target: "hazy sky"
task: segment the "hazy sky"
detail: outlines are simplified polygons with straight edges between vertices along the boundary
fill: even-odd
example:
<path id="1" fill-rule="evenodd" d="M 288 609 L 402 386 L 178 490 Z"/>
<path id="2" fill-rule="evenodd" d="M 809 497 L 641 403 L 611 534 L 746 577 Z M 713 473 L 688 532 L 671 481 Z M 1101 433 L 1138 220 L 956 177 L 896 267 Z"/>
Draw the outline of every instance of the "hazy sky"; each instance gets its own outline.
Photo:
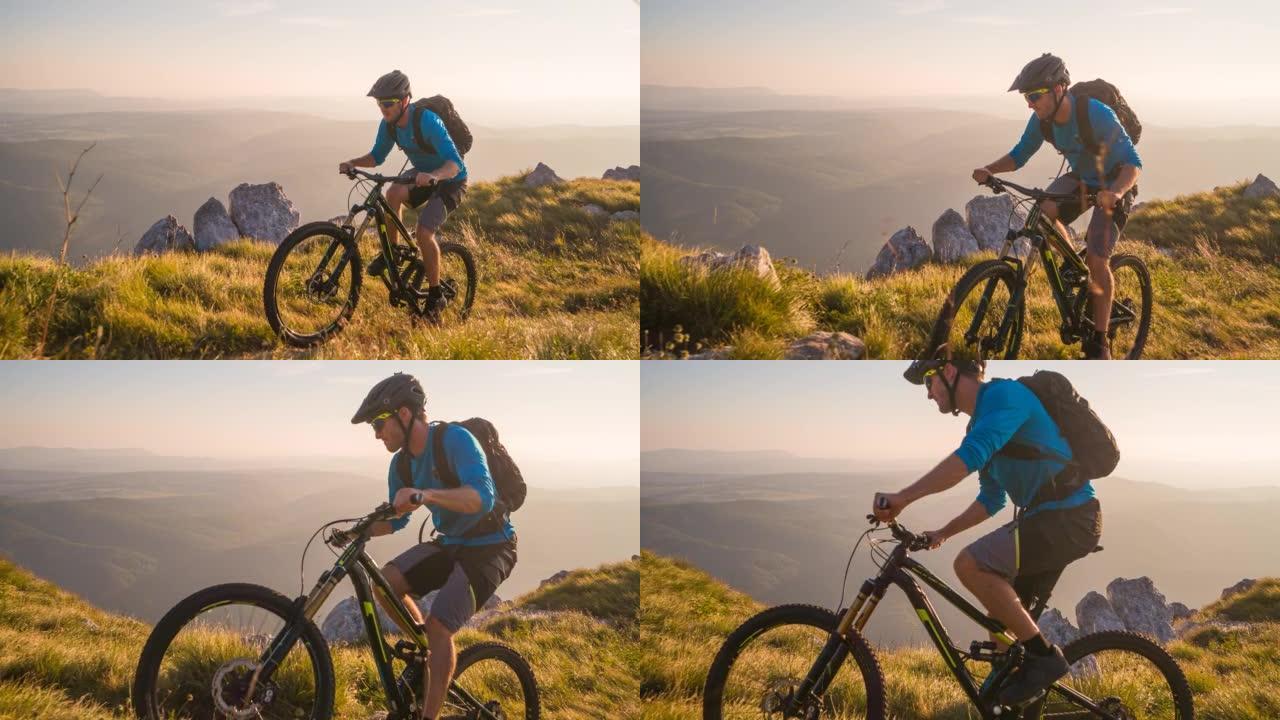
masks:
<path id="1" fill-rule="evenodd" d="M 557 122 L 636 123 L 638 114 L 639 54 L 639 6 L 632 0 L 418 0 L 396 3 L 354 3 L 332 0 L 234 0 L 194 3 L 151 0 L 111 3 L 94 0 L 16 0 L 0 6 L 0 85 L 25 89 L 86 88 L 110 95 L 203 98 L 234 96 L 363 96 L 378 76 L 396 67 L 408 73 L 419 96 L 443 92 L 465 107 L 516 109 L 536 105 L 530 112 L 544 117 L 548 106 L 561 105 Z"/>
<path id="2" fill-rule="evenodd" d="M 1077 81 L 1102 76 L 1118 85 L 1142 118 L 1144 106 L 1156 121 L 1175 124 L 1184 110 L 1199 121 L 1207 115 L 1199 107 L 1179 108 L 1170 104 L 1221 103 L 1220 113 L 1245 122 L 1256 109 L 1280 107 L 1280 87 L 1267 80 L 1280 70 L 1274 42 L 1280 27 L 1280 5 L 1270 0 L 1221 0 L 1214 3 L 1162 0 L 1119 3 L 994 3 L 971 0 L 907 0 L 848 3 L 835 0 L 802 0 L 780 3 L 769 0 L 646 0 L 642 17 L 642 78 L 644 83 L 706 87 L 761 86 L 787 93 L 874 97 L 883 96 L 1000 95 L 1025 62 L 1048 50 L 1064 58 Z"/>
<path id="3" fill-rule="evenodd" d="M 850 458 L 850 470 L 908 459 L 919 459 L 922 472 L 958 447 L 968 418 L 939 414 L 923 389 L 902 379 L 905 362 L 876 361 L 856 363 L 808 363 L 800 373 L 792 363 L 745 362 L 723 363 L 643 363 L 642 449 L 784 450 L 806 457 Z M 1275 409 L 1280 406 L 1280 378 L 1275 363 L 1244 361 L 1144 361 L 1137 363 L 1103 363 L 1018 361 L 991 363 L 988 377 L 1015 377 L 1045 368 L 1065 373 L 1113 431 L 1122 451 L 1116 475 L 1200 488 L 1279 484 L 1280 446 L 1276 441 Z"/>
<path id="4" fill-rule="evenodd" d="M 368 425 L 350 425 L 350 418 L 373 384 L 396 371 L 412 372 L 423 384 L 428 396 L 427 412 L 430 418 L 456 420 L 482 415 L 495 423 L 507 448 L 522 465 L 596 467 L 608 470 L 608 479 L 599 484 L 638 483 L 639 371 L 634 362 L 403 362 L 277 361 L 205 362 L 182 361 L 58 362 L 11 361 L 0 363 L 0 442 L 7 447 L 141 448 L 165 455 L 230 458 L 273 456 L 352 456 L 385 463 L 387 453 Z M 538 483 L 554 487 L 559 479 L 544 471 Z"/>

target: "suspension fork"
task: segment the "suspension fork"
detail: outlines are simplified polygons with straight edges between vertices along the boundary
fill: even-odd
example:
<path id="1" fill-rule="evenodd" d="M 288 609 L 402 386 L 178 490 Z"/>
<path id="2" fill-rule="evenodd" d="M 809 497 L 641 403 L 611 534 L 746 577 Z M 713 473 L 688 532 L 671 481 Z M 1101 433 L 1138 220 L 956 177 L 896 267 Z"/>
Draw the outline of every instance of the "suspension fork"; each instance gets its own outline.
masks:
<path id="1" fill-rule="evenodd" d="M 875 608 L 886 592 L 889 583 L 877 579 L 864 581 L 859 593 L 852 604 L 845 610 L 835 633 L 831 635 L 805 677 L 797 688 L 791 710 L 795 710 L 811 697 L 822 697 L 849 655 L 850 647 L 847 639 L 851 632 L 861 632 Z"/>

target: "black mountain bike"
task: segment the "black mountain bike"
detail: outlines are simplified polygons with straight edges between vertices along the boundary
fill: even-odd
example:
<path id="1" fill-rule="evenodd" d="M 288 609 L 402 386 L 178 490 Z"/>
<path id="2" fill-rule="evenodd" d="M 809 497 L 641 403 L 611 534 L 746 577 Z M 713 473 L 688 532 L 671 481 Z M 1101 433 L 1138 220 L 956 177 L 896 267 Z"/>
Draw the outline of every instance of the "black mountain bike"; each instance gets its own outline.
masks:
<path id="1" fill-rule="evenodd" d="M 985 183 L 995 194 L 1011 190 L 1023 195 L 1022 203 L 1031 203 L 1023 229 L 1009 231 L 1000 258 L 977 263 L 964 274 L 949 295 L 934 326 L 931 347 L 939 347 L 944 343 L 955 352 L 964 352 L 973 357 L 1015 359 L 1018 354 L 1024 329 L 1028 280 L 1035 263 L 1034 255 L 1039 254 L 1061 320 L 1059 330 L 1063 344 L 1073 345 L 1089 335 L 1094 327 L 1085 250 L 1075 251 L 1067 238 L 1041 213 L 1040 204 L 1043 200 L 1064 201 L 1077 199 L 1078 195 L 1049 193 L 992 177 Z M 1115 255 L 1109 260 L 1115 283 L 1108 334 L 1114 358 L 1139 359 L 1150 329 L 1152 305 L 1152 283 L 1148 269 L 1140 259 L 1131 255 Z M 1028 238 L 1031 249 L 1026 262 L 1010 252 L 1018 238 Z M 1089 193 L 1092 202 L 1097 194 Z"/>
<path id="2" fill-rule="evenodd" d="M 347 177 L 364 179 L 353 188 L 354 193 L 366 180 L 372 183 L 362 204 L 353 205 L 341 226 L 327 221 L 310 223 L 297 228 L 280 243 L 268 267 L 263 293 L 266 316 L 273 330 L 289 345 L 301 348 L 312 347 L 341 331 L 354 313 L 366 269 L 362 261 L 358 241 L 372 222 L 377 228 L 379 243 L 378 257 L 369 265 L 386 285 L 391 306 L 408 308 L 413 315 L 435 322 L 465 321 L 470 312 L 476 292 L 476 263 L 468 248 L 456 242 L 440 241 L 441 287 L 446 303 L 443 312 L 431 313 L 422 284 L 426 269 L 416 247 L 403 241 L 411 235 L 386 201 L 381 189 L 386 183 L 411 184 L 416 171 L 401 176 L 385 176 L 352 169 Z M 398 229 L 400 241 L 393 245 L 387 233 L 388 220 Z M 365 214 L 357 229 L 354 224 L 361 213 Z"/>
<path id="3" fill-rule="evenodd" d="M 348 532 L 352 540 L 309 593 L 291 600 L 269 588 L 248 584 L 224 584 L 199 591 L 177 604 L 156 625 L 142 650 L 132 690 L 133 705 L 140 718 L 226 718 L 234 720 L 277 718 L 324 720 L 335 714 L 335 675 L 329 647 L 313 619 L 329 595 L 344 577 L 352 581 L 388 713 L 387 720 L 415 720 L 419 717 L 427 640 L 364 548 L 372 525 L 397 515 L 385 502 L 367 516 L 329 522 L 315 533 L 342 522 L 356 522 Z M 529 665 L 516 651 L 499 643 L 483 642 L 460 651 L 441 717 L 471 720 L 537 720 L 540 710 L 537 684 Z M 399 625 L 414 629 L 410 636 L 390 646 L 384 637 L 375 608 L 375 588 L 389 600 Z M 377 691 L 372 678 L 360 693 L 372 698 Z M 398 661 L 405 665 L 397 676 L 393 665 Z"/>
<path id="4" fill-rule="evenodd" d="M 884 528 L 870 515 L 873 526 L 863 537 L 887 528 L 893 538 L 873 539 L 870 546 L 880 560 L 880 574 L 865 581 L 853 604 L 836 612 L 810 605 L 784 605 L 768 609 L 747 620 L 728 637 L 710 667 L 704 691 L 704 720 L 859 718 L 882 720 L 889 717 L 884 678 L 876 657 L 861 632 L 890 585 L 897 585 L 906 595 L 946 665 L 982 719 L 1023 718 L 1134 720 L 1164 719 L 1193 720 L 1192 694 L 1181 670 L 1166 650 L 1144 636 L 1124 631 L 1105 631 L 1084 636 L 1062 648 L 1073 670 L 1030 704 L 1018 708 L 1002 707 L 996 699 L 1006 680 L 1024 657 L 1025 650 L 999 622 L 989 617 L 908 555 L 927 548 L 927 541 L 893 521 Z M 966 652 L 955 645 L 913 575 L 1008 647 L 1001 651 L 995 642 L 974 641 Z M 1022 598 L 1037 620 L 1047 601 L 1047 588 L 1044 598 Z M 967 665 L 992 666 L 983 682 Z M 891 544 L 891 552 L 877 547 Z"/>

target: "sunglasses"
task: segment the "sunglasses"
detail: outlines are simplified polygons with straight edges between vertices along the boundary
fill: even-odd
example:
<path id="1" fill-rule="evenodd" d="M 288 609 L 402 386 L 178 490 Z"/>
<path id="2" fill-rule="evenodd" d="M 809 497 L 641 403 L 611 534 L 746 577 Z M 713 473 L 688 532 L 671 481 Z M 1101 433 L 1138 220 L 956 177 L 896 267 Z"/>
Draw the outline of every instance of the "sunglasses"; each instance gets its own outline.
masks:
<path id="1" fill-rule="evenodd" d="M 385 412 L 372 419 L 369 423 L 376 432 L 380 432 L 385 423 L 394 414 L 391 412 Z"/>
<path id="2" fill-rule="evenodd" d="M 932 377 L 938 373 L 938 370 L 935 368 L 926 371 L 923 375 L 923 385 L 928 389 L 930 385 Z"/>
<path id="3" fill-rule="evenodd" d="M 378 98 L 376 101 L 379 106 L 384 109 L 388 109 L 396 106 L 401 102 L 401 98 Z"/>
<path id="4" fill-rule="evenodd" d="M 1028 103 L 1035 103 L 1051 91 L 1047 88 L 1043 88 L 1024 93 L 1023 94 Z"/>

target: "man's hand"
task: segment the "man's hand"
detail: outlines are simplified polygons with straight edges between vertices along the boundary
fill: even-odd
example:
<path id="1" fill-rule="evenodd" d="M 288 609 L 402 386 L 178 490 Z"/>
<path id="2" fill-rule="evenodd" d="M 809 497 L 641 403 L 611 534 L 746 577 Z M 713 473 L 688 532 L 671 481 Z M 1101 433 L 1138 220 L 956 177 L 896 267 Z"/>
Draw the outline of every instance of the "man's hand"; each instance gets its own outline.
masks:
<path id="1" fill-rule="evenodd" d="M 349 162 L 344 162 L 339 164 L 339 173 L 345 175 L 350 173 L 353 169 L 353 165 Z"/>
<path id="2" fill-rule="evenodd" d="M 886 522 L 893 519 L 909 504 L 901 493 L 876 493 L 873 502 L 872 514 L 881 522 Z"/>
<path id="3" fill-rule="evenodd" d="M 421 187 L 433 185 L 437 182 L 436 176 L 431 173 L 419 172 L 415 177 L 415 185 Z"/>
<path id="4" fill-rule="evenodd" d="M 930 550 L 938 549 L 949 537 L 940 530 L 938 530 L 924 532 L 923 535 L 928 542 L 928 546 Z"/>
<path id="5" fill-rule="evenodd" d="M 393 508 L 397 513 L 402 515 L 412 511 L 421 506 L 428 504 L 428 500 L 433 491 L 427 490 L 422 490 L 411 488 L 402 488 L 398 490 L 393 501 Z M 420 495 L 421 503 L 415 503 L 413 499 L 415 495 Z"/>
<path id="6" fill-rule="evenodd" d="M 1119 199 L 1119 195 L 1115 192 L 1109 189 L 1099 190 L 1096 196 L 1098 205 L 1104 209 L 1108 215 L 1112 213 Z"/>
<path id="7" fill-rule="evenodd" d="M 993 174 L 985 168 L 978 168 L 973 170 L 972 177 L 975 181 L 981 184 L 984 184 L 989 181 Z"/>

